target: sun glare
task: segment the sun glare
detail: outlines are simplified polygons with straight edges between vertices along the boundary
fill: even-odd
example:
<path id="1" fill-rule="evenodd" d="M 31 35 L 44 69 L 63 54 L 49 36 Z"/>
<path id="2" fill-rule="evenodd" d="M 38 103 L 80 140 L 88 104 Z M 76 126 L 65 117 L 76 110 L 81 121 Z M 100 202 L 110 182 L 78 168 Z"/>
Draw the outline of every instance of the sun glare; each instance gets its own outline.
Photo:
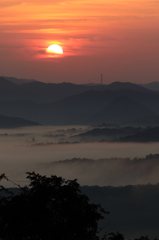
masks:
<path id="1" fill-rule="evenodd" d="M 56 44 L 52 44 L 54 45 L 50 45 L 47 49 L 47 52 L 50 53 L 59 54 L 63 54 L 63 50 L 61 46 Z"/>

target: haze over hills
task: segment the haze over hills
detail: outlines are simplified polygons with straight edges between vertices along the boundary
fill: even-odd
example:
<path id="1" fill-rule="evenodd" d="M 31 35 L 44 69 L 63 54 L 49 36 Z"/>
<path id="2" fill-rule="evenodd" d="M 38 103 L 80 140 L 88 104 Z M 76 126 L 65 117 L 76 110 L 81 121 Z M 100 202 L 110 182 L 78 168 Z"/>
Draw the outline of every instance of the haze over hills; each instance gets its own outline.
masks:
<path id="1" fill-rule="evenodd" d="M 42 126 L 35 128 L 9 129 L 1 129 L 0 139 L 1 141 L 1 155 L 5 157 L 1 162 L 2 169 L 8 170 L 14 175 L 10 175 L 18 182 L 24 179 L 22 177 L 26 171 L 35 171 L 48 174 L 57 174 L 66 178 L 79 178 L 80 184 L 84 185 L 83 190 L 87 192 L 93 202 L 100 203 L 107 209 L 111 211 L 111 222 L 110 229 L 113 231 L 121 231 L 129 237 L 134 233 L 149 234 L 152 236 L 158 234 L 158 225 L 153 225 L 159 220 L 157 215 L 159 191 L 158 181 L 159 165 L 159 155 L 154 153 L 158 152 L 159 140 L 159 93 L 136 84 L 115 82 L 109 85 L 79 85 L 68 83 L 53 84 L 34 81 L 25 81 L 21 84 L 10 78 L 6 79 L 0 77 L 0 128 L 14 128 L 23 126 L 56 125 L 54 126 Z M 153 153 L 143 159 L 142 158 L 145 152 Z M 97 125 L 93 126 L 62 126 L 64 125 Z M 147 184 L 145 187 L 137 184 Z M 97 184 L 105 187 L 96 187 Z M 134 184 L 138 186 L 129 186 Z M 16 176 L 20 176 L 18 180 Z M 88 183 L 89 187 L 85 187 Z"/>
<path id="2" fill-rule="evenodd" d="M 20 117 L 46 125 L 63 125 L 92 124 L 111 123 L 125 125 L 132 123 L 131 125 L 136 125 L 139 118 L 139 125 L 147 125 L 147 119 L 151 119 L 149 123 L 153 122 L 153 125 L 158 125 L 159 105 L 159 93 L 145 88 L 137 84 L 116 82 L 108 85 L 92 85 L 94 86 L 79 85 L 68 83 L 52 84 L 54 83 L 44 83 L 36 81 L 25 83 L 18 85 L 10 81 L 0 77 L 0 114 L 12 117 Z M 154 115 L 156 120 L 153 121 Z"/>
<path id="3" fill-rule="evenodd" d="M 126 126 L 128 127 L 114 128 L 95 128 L 76 135 L 70 137 L 71 140 L 82 142 L 106 142 L 104 141 L 113 142 L 159 142 L 159 127 L 144 127 L 146 128 L 138 127 L 134 127 Z"/>
<path id="4" fill-rule="evenodd" d="M 133 83 L 127 82 L 114 82 L 110 84 L 108 84 L 106 89 L 109 90 L 114 91 L 118 91 L 122 89 L 130 90 L 133 91 L 144 92 L 148 92 L 149 89 L 148 88 L 144 88 L 144 87 Z"/>
<path id="5" fill-rule="evenodd" d="M 25 79 L 21 78 L 21 79 L 13 77 L 9 77 L 1 76 L 0 77 L 4 78 L 9 81 L 19 85 L 31 82 L 34 82 L 38 80 L 32 79 Z"/>
<path id="6" fill-rule="evenodd" d="M 114 141 L 114 139 L 119 139 L 122 137 L 126 136 L 133 135 L 142 131 L 143 131 L 143 128 L 139 127 L 133 128 L 135 127 L 123 127 L 115 128 L 117 127 L 110 128 L 107 127 L 103 128 L 95 128 L 87 131 L 83 133 L 81 133 L 77 135 L 71 136 L 70 138 L 77 141 L 87 142 L 89 141 L 93 142 L 94 141 L 98 141 L 102 142 L 107 141 Z"/>
<path id="7" fill-rule="evenodd" d="M 129 98 L 130 97 L 123 96 L 121 96 L 116 98 L 108 104 L 101 110 L 94 115 L 89 118 L 88 122 L 96 124 L 100 122 L 106 122 L 117 123 L 121 124 L 125 121 L 128 121 L 136 119 L 136 117 L 145 117 L 150 116 L 155 114 L 154 111 L 153 111 L 146 106 Z"/>
<path id="8" fill-rule="evenodd" d="M 91 90 L 102 90 L 107 89 L 105 85 L 90 86 L 82 85 L 78 85 L 70 83 L 61 83 L 57 84 L 51 83 L 45 83 L 36 81 L 30 82 L 25 83 L 18 85 L 9 80 L 2 77 L 0 77 L 0 86 L 4 86 L 8 85 L 8 88 L 6 88 L 2 91 L 0 91 L 0 101 L 15 100 L 26 100 L 33 101 L 38 103 L 51 102 L 56 101 L 63 98 L 71 95 L 78 94 Z"/>
<path id="9" fill-rule="evenodd" d="M 0 102 L 0 113 L 4 115 L 17 117 L 21 117 L 35 121 L 45 125 L 52 125 L 91 124 L 95 123 L 100 124 L 103 122 L 109 123 L 110 121 L 117 124 L 125 124 L 126 121 L 132 121 L 139 117 L 142 119 L 143 117 L 143 125 L 145 117 L 150 117 L 158 114 L 158 112 L 143 104 L 139 102 L 135 101 L 123 96 L 115 98 L 116 97 L 114 93 L 112 94 L 109 92 L 87 92 L 82 94 L 73 96 L 51 103 L 46 103 L 40 104 L 29 101 L 10 101 Z"/>
<path id="10" fill-rule="evenodd" d="M 152 82 L 145 84 L 140 85 L 150 90 L 157 91 L 159 91 L 159 82 L 157 81 L 153 82 Z"/>
<path id="11" fill-rule="evenodd" d="M 0 77 L 0 90 L 3 86 L 3 91 L 0 91 L 0 96 L 0 101 L 15 100 L 28 100 L 33 101 L 38 103 L 51 102 L 59 100 L 64 98 L 68 96 L 75 95 L 86 92 L 91 90 L 100 91 L 108 90 L 113 91 L 117 91 L 123 89 L 134 91 L 143 92 L 151 92 L 151 91 L 143 87 L 136 84 L 128 83 L 124 83 L 116 82 L 109 85 L 80 85 L 69 83 L 61 83 L 57 84 L 51 83 L 45 83 L 37 81 L 28 80 L 23 82 L 23 84 L 17 84 L 13 80 L 13 78 L 10 78 Z M 8 87 L 4 89 L 4 86 Z"/>
<path id="12" fill-rule="evenodd" d="M 138 118 L 138 116 L 135 120 L 131 120 L 123 123 L 126 125 L 133 126 L 144 126 L 142 127 L 149 126 L 153 126 L 151 127 L 156 126 L 158 126 L 159 124 L 159 115 L 155 115 L 157 114 L 149 116 Z"/>

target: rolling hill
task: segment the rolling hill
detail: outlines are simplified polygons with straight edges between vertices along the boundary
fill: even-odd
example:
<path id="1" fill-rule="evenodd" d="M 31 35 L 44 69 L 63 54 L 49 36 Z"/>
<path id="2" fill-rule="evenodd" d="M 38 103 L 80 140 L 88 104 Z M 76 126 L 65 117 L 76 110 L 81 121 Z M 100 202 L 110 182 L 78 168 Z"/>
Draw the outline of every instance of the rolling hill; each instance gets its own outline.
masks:
<path id="1" fill-rule="evenodd" d="M 3 78 L 0 78 L 0 114 L 12 117 L 19 117 L 23 118 L 46 125 L 62 125 L 93 124 L 110 123 L 126 125 L 140 118 L 140 125 L 145 124 L 145 119 L 154 116 L 159 115 L 159 93 L 145 88 L 136 84 L 115 82 L 109 85 L 94 85 L 92 86 L 78 85 L 70 83 L 65 83 L 57 84 L 37 82 L 31 82 L 18 85 Z"/>
<path id="2" fill-rule="evenodd" d="M 72 95 L 75 95 L 83 93 L 89 91 L 93 90 L 96 91 L 103 91 L 107 90 L 112 91 L 128 90 L 147 93 L 152 91 L 149 90 L 143 87 L 136 84 L 128 83 L 115 82 L 111 84 L 107 85 L 81 85 L 69 83 L 61 83 L 57 84 L 53 83 L 45 83 L 33 80 L 19 79 L 8 77 L 0 77 L 0 101 L 17 100 L 24 100 L 33 101 L 37 103 L 44 103 L 56 101 Z M 24 82 L 22 83 L 24 84 L 19 84 L 20 81 Z"/>
<path id="3" fill-rule="evenodd" d="M 12 117 L 8 117 L 3 115 L 0 115 L 0 128 L 14 128 L 28 126 L 39 126 L 40 124 L 36 122 L 34 122 L 21 118 Z"/>
<path id="4" fill-rule="evenodd" d="M 90 117 L 89 116 L 88 123 L 95 124 L 104 122 L 108 122 L 121 124 L 126 121 L 128 121 L 136 119 L 136 117 L 145 117 L 150 116 L 154 114 L 154 112 L 146 106 L 129 98 L 125 96 L 122 96 L 115 98 L 113 101 L 106 105 L 103 109 L 99 111 L 95 114 Z"/>
<path id="5" fill-rule="evenodd" d="M 123 136 L 120 140 L 123 142 L 159 142 L 159 127 L 150 128 L 152 127 L 148 128 L 140 132 L 133 135 L 128 136 L 124 137 Z"/>

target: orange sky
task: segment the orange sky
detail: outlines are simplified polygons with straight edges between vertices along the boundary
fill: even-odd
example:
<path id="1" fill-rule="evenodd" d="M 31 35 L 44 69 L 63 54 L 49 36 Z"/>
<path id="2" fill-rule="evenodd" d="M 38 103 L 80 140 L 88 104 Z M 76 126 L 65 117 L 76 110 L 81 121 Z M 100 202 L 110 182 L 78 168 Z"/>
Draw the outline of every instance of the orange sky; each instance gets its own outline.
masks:
<path id="1" fill-rule="evenodd" d="M 103 73 L 105 83 L 109 83 L 113 81 L 129 81 L 137 83 L 155 81 L 159 81 L 159 0 L 92 0 L 65 0 L 29 0 L 25 1 L 19 0 L 0 0 L 0 75 L 22 78 L 33 78 L 47 82 L 60 82 L 67 81 L 77 83 L 95 82 L 100 80 L 100 74 Z M 59 44 L 63 47 L 64 53 L 62 57 L 50 57 L 46 51 L 47 47 L 53 43 Z"/>

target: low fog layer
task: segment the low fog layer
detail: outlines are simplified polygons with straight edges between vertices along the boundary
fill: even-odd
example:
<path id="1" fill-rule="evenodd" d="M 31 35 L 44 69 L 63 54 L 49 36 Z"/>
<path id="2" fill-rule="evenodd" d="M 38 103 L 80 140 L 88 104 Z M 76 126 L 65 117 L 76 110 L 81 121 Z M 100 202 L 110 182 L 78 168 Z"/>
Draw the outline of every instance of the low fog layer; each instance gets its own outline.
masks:
<path id="1" fill-rule="evenodd" d="M 117 186 L 131 184 L 136 184 L 155 183 L 159 182 L 159 161 L 155 160 L 148 160 L 138 163 L 130 161 L 134 158 L 137 157 L 143 158 L 150 153 L 154 154 L 158 153 L 159 143 L 131 144 L 133 143 L 109 143 L 105 142 L 101 143 L 67 143 L 68 137 L 87 131 L 88 127 L 80 126 L 69 126 L 65 127 L 38 127 L 22 128 L 11 130 L 0 130 L 0 147 L 1 157 L 0 161 L 1 173 L 5 173 L 11 180 L 19 181 L 18 183 L 22 184 L 25 179 L 25 172 L 29 171 L 33 171 L 48 175 L 53 174 L 71 179 L 78 178 L 81 185 L 108 185 Z M 104 161 L 90 162 L 86 160 L 80 160 L 84 158 L 94 160 L 112 158 L 131 158 L 129 159 L 113 159 Z M 69 161 L 61 163 L 60 161 L 67 159 L 71 160 L 74 158 L 81 158 L 77 161 Z"/>
<path id="2" fill-rule="evenodd" d="M 45 172 L 46 174 L 50 173 L 59 175 L 65 177 L 66 179 L 70 178 L 77 178 L 80 184 L 84 185 L 115 186 L 133 185 L 140 184 L 146 184 L 150 183 L 155 184 L 159 182 L 159 154 L 156 158 L 152 159 L 150 154 L 146 158 L 140 159 L 135 159 L 131 160 L 128 158 L 123 159 L 121 158 L 102 159 L 98 160 L 84 159 L 80 159 L 75 158 L 70 160 L 60 161 L 48 164 L 42 164 L 39 168 L 38 172 Z"/>

